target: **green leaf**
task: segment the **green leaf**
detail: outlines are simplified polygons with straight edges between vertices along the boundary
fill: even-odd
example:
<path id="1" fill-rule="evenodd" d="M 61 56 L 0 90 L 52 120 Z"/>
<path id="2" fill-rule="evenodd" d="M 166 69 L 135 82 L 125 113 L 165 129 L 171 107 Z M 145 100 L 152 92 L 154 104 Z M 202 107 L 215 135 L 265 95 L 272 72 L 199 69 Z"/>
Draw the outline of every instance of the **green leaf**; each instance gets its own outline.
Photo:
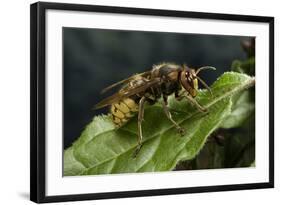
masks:
<path id="1" fill-rule="evenodd" d="M 236 60 L 233 61 L 231 67 L 232 70 L 236 72 L 243 73 L 245 73 L 252 76 L 253 75 L 255 75 L 255 57 L 252 57 L 244 61 Z"/>
<path id="2" fill-rule="evenodd" d="M 243 94 L 239 93 L 233 96 L 232 99 L 233 105 L 231 115 L 226 118 L 223 122 L 221 126 L 221 128 L 225 128 L 226 129 L 231 128 L 235 128 L 241 126 L 245 120 L 249 118 L 253 113 L 255 109 L 255 102 L 254 98 L 255 92 L 254 87 L 253 89 L 247 90 L 242 93 Z M 255 70 L 255 57 L 251 57 L 246 60 L 242 61 L 238 60 L 234 60 L 231 67 L 233 71 L 236 71 L 242 73 L 246 73 L 250 75 L 253 75 Z"/>
<path id="3" fill-rule="evenodd" d="M 251 101 L 251 94 L 248 90 L 241 93 L 237 94 L 232 97 L 232 100 L 233 104 L 231 114 L 224 119 L 221 125 L 221 128 L 225 128 L 226 129 L 231 128 L 235 128 L 240 126 L 252 115 L 255 110 L 255 106 L 254 102 Z"/>
<path id="4" fill-rule="evenodd" d="M 78 175 L 86 168 L 80 162 L 76 160 L 73 154 L 73 147 L 70 147 L 64 151 L 64 175 L 69 176 Z"/>
<path id="5" fill-rule="evenodd" d="M 197 155 L 204 145 L 209 135 L 220 126 L 223 119 L 230 114 L 232 104 L 231 99 L 233 95 L 246 89 L 254 84 L 254 79 L 246 75 L 232 72 L 229 72 L 222 75 L 211 87 L 213 93 L 213 97 L 205 90 L 200 90 L 196 99 L 199 103 L 208 109 L 208 113 L 201 113 L 184 100 L 179 102 L 172 97 L 169 98 L 169 107 L 173 117 L 186 131 L 184 136 L 180 136 L 169 120 L 167 120 L 160 103 L 145 108 L 145 120 L 143 123 L 143 146 L 136 158 L 132 157 L 137 145 L 137 119 L 135 115 L 127 124 L 116 130 L 108 115 L 95 117 L 91 123 L 86 128 L 78 140 L 74 143 L 72 147 L 67 149 L 64 154 L 64 176 L 77 175 L 87 175 L 117 173 L 163 171 L 173 170 L 179 161 L 192 159 Z"/>
<path id="6" fill-rule="evenodd" d="M 192 166 L 192 170 L 197 169 L 208 169 L 213 168 L 211 169 L 217 168 L 221 168 L 223 167 L 224 159 L 224 147 L 217 144 L 213 142 L 207 142 L 204 147 L 196 157 L 194 160 L 193 164 L 196 163 L 196 167 Z"/>
<path id="7" fill-rule="evenodd" d="M 255 161 L 253 161 L 250 166 L 253 167 L 257 166 L 255 165 Z"/>

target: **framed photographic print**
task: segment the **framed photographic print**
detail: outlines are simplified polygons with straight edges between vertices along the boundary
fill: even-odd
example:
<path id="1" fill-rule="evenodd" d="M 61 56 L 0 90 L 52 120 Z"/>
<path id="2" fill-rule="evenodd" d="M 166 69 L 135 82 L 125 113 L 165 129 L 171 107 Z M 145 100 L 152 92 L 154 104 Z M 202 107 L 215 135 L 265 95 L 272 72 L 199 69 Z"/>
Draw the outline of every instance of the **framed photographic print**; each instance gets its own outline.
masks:
<path id="1" fill-rule="evenodd" d="M 39 2 L 31 5 L 31 180 L 30 184 L 31 200 L 39 203 L 47 202 L 115 198 L 218 191 L 269 188 L 274 187 L 274 86 L 274 17 L 237 15 L 103 6 Z"/>

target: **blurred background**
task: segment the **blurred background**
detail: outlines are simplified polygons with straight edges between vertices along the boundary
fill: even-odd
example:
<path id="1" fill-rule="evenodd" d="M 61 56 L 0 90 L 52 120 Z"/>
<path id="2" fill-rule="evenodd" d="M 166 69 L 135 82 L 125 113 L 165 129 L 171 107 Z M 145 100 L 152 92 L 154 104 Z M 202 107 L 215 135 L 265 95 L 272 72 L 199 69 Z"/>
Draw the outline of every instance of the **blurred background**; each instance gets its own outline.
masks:
<path id="1" fill-rule="evenodd" d="M 206 65 L 217 67 L 217 71 L 200 73 L 200 76 L 210 85 L 224 72 L 230 69 L 231 64 L 234 59 L 238 59 L 242 60 L 247 58 L 246 54 L 241 48 L 241 41 L 251 39 L 248 37 L 213 35 L 191 34 L 133 31 L 127 31 L 96 29 L 72 28 L 63 28 L 63 53 L 64 113 L 64 148 L 68 147 L 78 138 L 85 127 L 95 115 L 109 113 L 107 108 L 96 110 L 93 109 L 94 105 L 111 93 L 101 95 L 100 91 L 105 87 L 137 73 L 150 70 L 153 64 L 164 62 L 173 62 L 179 64 L 185 63 L 190 67 L 197 68 Z"/>

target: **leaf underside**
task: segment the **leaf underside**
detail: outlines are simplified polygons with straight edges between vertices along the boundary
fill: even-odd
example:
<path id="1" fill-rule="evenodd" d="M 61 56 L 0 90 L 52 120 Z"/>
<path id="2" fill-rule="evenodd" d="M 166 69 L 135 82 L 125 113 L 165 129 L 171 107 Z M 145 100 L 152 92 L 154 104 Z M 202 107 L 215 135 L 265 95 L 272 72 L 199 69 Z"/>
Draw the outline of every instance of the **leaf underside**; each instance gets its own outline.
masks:
<path id="1" fill-rule="evenodd" d="M 231 121 L 230 117 L 232 106 L 232 96 L 241 92 L 254 84 L 255 79 L 246 75 L 233 72 L 227 72 L 220 77 L 211 87 L 213 95 L 212 96 L 205 90 L 200 90 L 196 99 L 199 103 L 208 109 L 208 113 L 202 113 L 192 106 L 185 100 L 179 101 L 175 100 L 172 95 L 169 99 L 169 107 L 174 119 L 179 125 L 185 129 L 184 136 L 179 135 L 174 127 L 166 117 L 160 103 L 150 106 L 146 106 L 145 110 L 143 126 L 143 146 L 136 158 L 133 158 L 133 154 L 137 145 L 137 116 L 133 117 L 129 122 L 117 130 L 113 124 L 109 115 L 97 116 L 93 120 L 85 129 L 78 140 L 69 148 L 64 151 L 64 176 L 108 174 L 119 173 L 153 172 L 173 170 L 179 161 L 193 159 L 200 151 L 204 145 L 209 135 L 220 126 L 225 118 Z"/>

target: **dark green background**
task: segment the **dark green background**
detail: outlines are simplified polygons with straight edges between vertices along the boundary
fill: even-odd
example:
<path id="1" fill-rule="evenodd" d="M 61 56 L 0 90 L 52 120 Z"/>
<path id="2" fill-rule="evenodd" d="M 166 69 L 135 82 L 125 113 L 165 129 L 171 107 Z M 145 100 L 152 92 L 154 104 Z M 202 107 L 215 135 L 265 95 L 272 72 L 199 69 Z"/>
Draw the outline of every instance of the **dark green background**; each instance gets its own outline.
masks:
<path id="1" fill-rule="evenodd" d="M 172 62 L 180 64 L 186 63 L 188 66 L 196 68 L 201 66 L 208 65 L 216 67 L 218 71 L 207 71 L 199 74 L 209 85 L 225 71 L 230 69 L 231 62 L 235 59 L 246 59 L 246 55 L 242 50 L 240 44 L 241 40 L 249 39 L 248 37 L 211 35 L 170 33 L 156 32 L 130 31 L 72 28 L 63 28 L 63 49 L 64 105 L 64 148 L 70 146 L 75 139 L 79 137 L 81 132 L 94 116 L 103 113 L 107 113 L 108 109 L 93 110 L 94 105 L 109 94 L 105 95 L 100 94 L 101 89 L 113 83 L 128 77 L 133 74 L 151 69 L 151 66 L 160 62 Z"/>

